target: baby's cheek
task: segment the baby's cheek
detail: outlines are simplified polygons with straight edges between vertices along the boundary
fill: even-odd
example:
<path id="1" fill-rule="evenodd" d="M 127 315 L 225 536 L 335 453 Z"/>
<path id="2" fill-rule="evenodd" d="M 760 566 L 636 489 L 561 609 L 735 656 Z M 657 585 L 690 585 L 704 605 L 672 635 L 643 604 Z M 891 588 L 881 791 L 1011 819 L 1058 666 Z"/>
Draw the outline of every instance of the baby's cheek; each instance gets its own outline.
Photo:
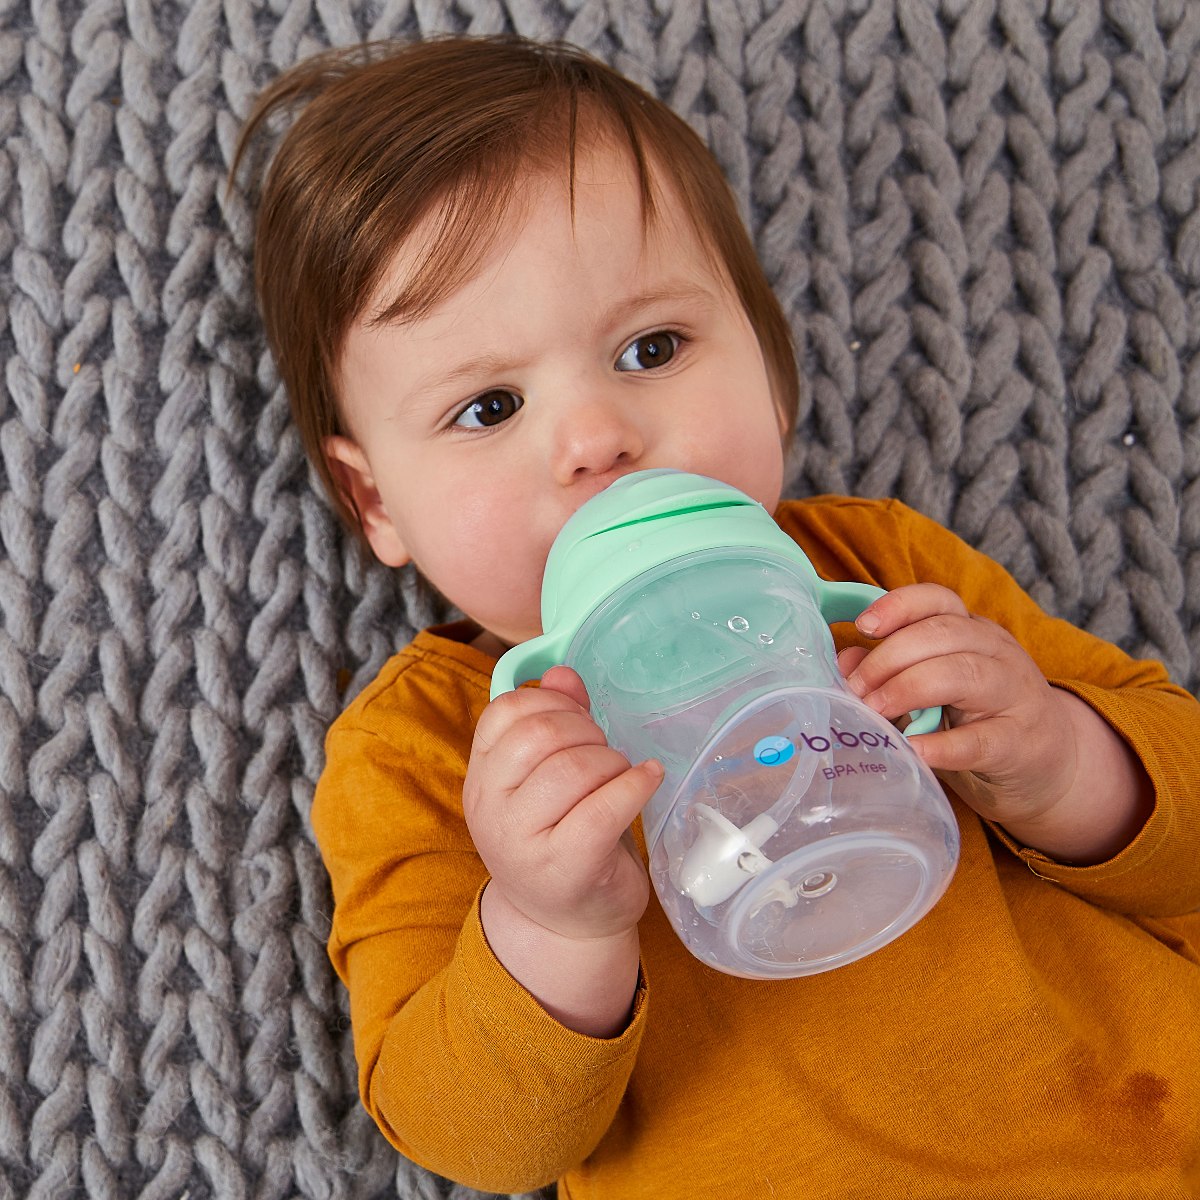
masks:
<path id="1" fill-rule="evenodd" d="M 542 562 L 524 562 L 517 548 L 505 545 L 497 538 L 470 541 L 451 561 L 446 563 L 440 579 L 430 579 L 448 600 L 467 615 L 508 644 L 515 644 L 535 636 L 540 632 L 540 591 Z"/>

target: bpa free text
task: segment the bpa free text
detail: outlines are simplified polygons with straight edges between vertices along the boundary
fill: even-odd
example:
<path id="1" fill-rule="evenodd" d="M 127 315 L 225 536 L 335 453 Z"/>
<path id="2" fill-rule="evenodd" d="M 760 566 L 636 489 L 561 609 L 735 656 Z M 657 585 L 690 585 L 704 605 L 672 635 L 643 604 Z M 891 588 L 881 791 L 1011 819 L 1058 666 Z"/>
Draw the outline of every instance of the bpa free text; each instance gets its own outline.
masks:
<path id="1" fill-rule="evenodd" d="M 867 760 L 863 760 L 856 764 L 842 763 L 822 768 L 822 775 L 827 780 L 832 780 L 846 776 L 860 773 L 879 774 L 885 774 L 887 769 L 885 763 Z"/>

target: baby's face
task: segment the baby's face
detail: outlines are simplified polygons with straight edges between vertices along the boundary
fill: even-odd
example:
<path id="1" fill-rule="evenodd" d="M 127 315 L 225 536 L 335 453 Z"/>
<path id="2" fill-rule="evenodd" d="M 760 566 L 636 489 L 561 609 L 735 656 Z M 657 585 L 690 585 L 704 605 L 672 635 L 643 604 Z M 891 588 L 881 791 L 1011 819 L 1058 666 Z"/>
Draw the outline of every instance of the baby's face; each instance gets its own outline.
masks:
<path id="1" fill-rule="evenodd" d="M 350 331 L 341 365 L 340 396 L 350 437 L 329 439 L 330 460 L 357 502 L 371 548 L 389 566 L 412 561 L 445 596 L 506 646 L 540 633 L 540 587 L 548 550 L 563 524 L 584 502 L 623 474 L 647 468 L 673 468 L 708 475 L 736 486 L 774 511 L 782 485 L 781 419 L 754 331 L 726 280 L 714 269 L 677 200 L 662 194 L 655 221 L 644 231 L 634 170 L 623 153 L 601 147 L 578 157 L 574 222 L 565 179 L 534 180 L 471 280 L 419 320 L 371 328 L 366 317 Z M 378 297 L 394 295 L 410 269 L 402 248 Z"/>

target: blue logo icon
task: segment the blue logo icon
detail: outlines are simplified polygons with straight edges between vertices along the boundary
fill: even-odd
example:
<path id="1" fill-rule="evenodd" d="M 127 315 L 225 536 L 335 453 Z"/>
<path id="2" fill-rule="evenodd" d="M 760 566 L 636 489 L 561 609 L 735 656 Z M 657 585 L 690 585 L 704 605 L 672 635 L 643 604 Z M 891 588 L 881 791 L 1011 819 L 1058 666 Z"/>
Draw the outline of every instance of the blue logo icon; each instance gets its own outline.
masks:
<path id="1" fill-rule="evenodd" d="M 795 746 L 788 738 L 778 735 L 772 735 L 761 739 L 756 743 L 753 753 L 755 760 L 766 766 L 780 765 L 789 761 L 795 752 Z"/>

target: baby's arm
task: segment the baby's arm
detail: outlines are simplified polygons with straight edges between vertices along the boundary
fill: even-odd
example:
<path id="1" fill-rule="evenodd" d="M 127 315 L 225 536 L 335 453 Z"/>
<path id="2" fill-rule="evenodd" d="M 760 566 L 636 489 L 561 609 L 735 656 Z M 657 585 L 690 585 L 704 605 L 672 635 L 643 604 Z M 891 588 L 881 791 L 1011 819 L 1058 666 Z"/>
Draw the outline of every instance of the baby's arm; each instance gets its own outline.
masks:
<path id="1" fill-rule="evenodd" d="M 407 1156 L 441 1175 L 489 1192 L 523 1192 L 547 1184 L 581 1162 L 601 1140 L 626 1090 L 645 1025 L 645 987 L 624 998 L 619 1037 L 582 1035 L 554 1018 L 497 958 L 482 922 L 482 891 L 493 886 L 463 820 L 462 799 L 473 728 L 498 735 L 486 702 L 488 678 L 475 663 L 432 643 L 411 647 L 391 661 L 330 730 L 325 768 L 312 807 L 313 824 L 336 898 L 329 944 L 332 961 L 348 989 L 360 1088 L 365 1106 L 392 1143 Z M 488 821 L 517 819 L 521 811 L 494 804 Z"/>
<path id="2" fill-rule="evenodd" d="M 936 584 L 919 584 L 895 589 L 867 609 L 857 622 L 861 631 L 881 641 L 870 652 L 857 648 L 844 650 L 840 660 L 850 686 L 883 715 L 893 719 L 912 709 L 939 704 L 946 710 L 949 728 L 912 739 L 913 748 L 982 816 L 1003 826 L 1014 839 L 1059 861 L 1079 865 L 1106 861 L 1127 846 L 1142 828 L 1154 805 L 1150 780 L 1128 744 L 1093 709 L 1071 693 L 1050 685 L 1029 655 L 1003 627 L 970 613 L 956 594 Z"/>
<path id="3" fill-rule="evenodd" d="M 646 873 L 628 829 L 662 779 L 662 767 L 654 761 L 633 766 L 609 745 L 589 714 L 587 693 L 576 672 L 558 666 L 545 674 L 540 688 L 508 693 L 488 706 L 477 725 L 463 793 L 464 812 L 476 847 L 491 876 L 481 900 L 481 919 L 490 947 L 501 964 L 556 1020 L 577 1032 L 611 1038 L 627 1025 L 637 982 L 639 957 L 637 924 L 649 897 Z"/>

